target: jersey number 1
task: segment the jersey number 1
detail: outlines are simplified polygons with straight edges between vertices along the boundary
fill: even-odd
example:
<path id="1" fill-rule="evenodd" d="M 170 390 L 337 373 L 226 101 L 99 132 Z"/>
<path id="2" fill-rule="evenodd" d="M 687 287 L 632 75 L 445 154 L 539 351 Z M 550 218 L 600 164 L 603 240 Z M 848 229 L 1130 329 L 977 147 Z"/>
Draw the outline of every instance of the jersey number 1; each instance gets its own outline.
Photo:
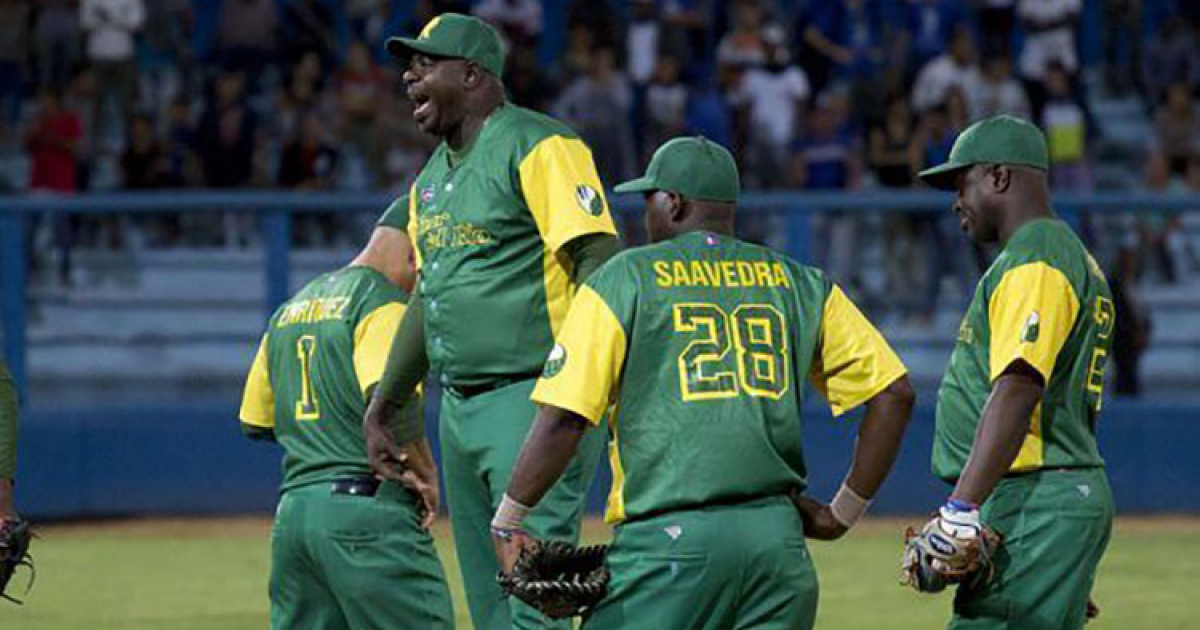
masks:
<path id="1" fill-rule="evenodd" d="M 744 392 L 751 396 L 780 399 L 789 387 L 789 368 L 786 324 L 783 315 L 773 306 L 766 304 L 743 304 L 727 314 L 719 305 L 708 303 L 684 303 L 674 305 L 673 317 L 675 333 L 691 333 L 693 337 L 678 357 L 681 397 L 685 402 L 735 397 Z M 731 346 L 736 349 L 736 365 L 730 369 L 727 359 Z"/>
<path id="2" fill-rule="evenodd" d="M 319 420 L 320 414 L 318 402 L 314 394 L 311 376 L 312 361 L 316 348 L 316 337 L 312 335 L 303 335 L 297 341 L 297 354 L 300 366 L 301 384 L 300 397 L 295 404 L 295 419 L 309 421 Z"/>

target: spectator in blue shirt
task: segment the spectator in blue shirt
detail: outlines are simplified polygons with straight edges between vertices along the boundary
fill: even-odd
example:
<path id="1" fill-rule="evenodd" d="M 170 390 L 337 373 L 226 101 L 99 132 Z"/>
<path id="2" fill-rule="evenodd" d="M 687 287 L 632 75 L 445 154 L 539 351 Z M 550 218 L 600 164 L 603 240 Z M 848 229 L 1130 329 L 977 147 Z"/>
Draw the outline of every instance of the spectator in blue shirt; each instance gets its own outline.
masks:
<path id="1" fill-rule="evenodd" d="M 805 69 L 818 92 L 830 81 L 840 79 L 855 82 L 870 82 L 884 59 L 883 38 L 883 21 L 877 4 L 869 0 L 832 0 L 815 4 L 801 17 L 802 40 L 812 54 L 802 54 L 801 59 L 807 58 L 809 65 Z"/>
<path id="2" fill-rule="evenodd" d="M 946 51 L 955 27 L 964 19 L 957 3 L 950 0 L 908 0 L 904 8 L 911 68 L 918 69 L 931 59 Z"/>

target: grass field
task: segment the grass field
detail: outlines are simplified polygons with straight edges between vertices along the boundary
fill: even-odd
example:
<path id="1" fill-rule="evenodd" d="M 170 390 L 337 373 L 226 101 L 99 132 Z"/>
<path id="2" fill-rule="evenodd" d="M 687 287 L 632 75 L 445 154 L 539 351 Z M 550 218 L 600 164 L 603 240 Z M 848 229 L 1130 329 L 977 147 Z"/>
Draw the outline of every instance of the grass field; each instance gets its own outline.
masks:
<path id="1" fill-rule="evenodd" d="M 268 523 L 262 519 L 143 521 L 44 527 L 34 549 L 39 577 L 23 608 L 0 602 L 0 627 L 9 630 L 233 630 L 266 628 L 267 620 Z M 1170 630 L 1200 627 L 1188 610 L 1200 593 L 1200 519 L 1121 519 L 1104 563 L 1095 593 L 1104 613 L 1089 630 Z M 896 584 L 900 521 L 876 520 L 863 523 L 849 539 L 833 544 L 812 545 L 822 587 L 817 628 L 862 630 L 942 628 L 950 605 L 950 596 L 919 597 Z M 439 522 L 437 538 L 451 581 L 460 628 L 470 628 L 447 526 Z M 603 525 L 588 523 L 588 538 L 605 539 Z"/>

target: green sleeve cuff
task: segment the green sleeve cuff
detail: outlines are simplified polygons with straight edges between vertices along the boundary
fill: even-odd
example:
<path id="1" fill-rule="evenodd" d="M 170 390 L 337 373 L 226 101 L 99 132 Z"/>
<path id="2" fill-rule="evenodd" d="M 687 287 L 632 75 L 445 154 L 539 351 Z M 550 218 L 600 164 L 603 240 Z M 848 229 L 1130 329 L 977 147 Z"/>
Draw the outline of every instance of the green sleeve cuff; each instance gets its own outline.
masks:
<path id="1" fill-rule="evenodd" d="M 621 242 L 615 235 L 595 233 L 582 236 L 567 243 L 564 248 L 572 261 L 572 281 L 577 286 L 581 284 L 597 269 L 621 250 Z"/>

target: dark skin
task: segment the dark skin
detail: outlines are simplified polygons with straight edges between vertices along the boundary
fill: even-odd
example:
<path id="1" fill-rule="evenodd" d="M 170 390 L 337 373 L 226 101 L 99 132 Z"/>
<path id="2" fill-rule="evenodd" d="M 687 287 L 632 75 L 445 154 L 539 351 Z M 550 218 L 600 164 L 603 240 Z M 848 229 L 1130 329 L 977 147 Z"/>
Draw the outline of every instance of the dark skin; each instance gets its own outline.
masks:
<path id="1" fill-rule="evenodd" d="M 536 505 L 562 474 L 576 452 L 589 423 L 586 419 L 570 411 L 544 404 L 539 410 L 514 469 L 507 492 L 508 496 L 527 507 Z M 860 427 L 854 460 L 846 481 L 862 496 L 872 496 L 893 464 L 915 397 L 906 377 L 902 377 L 868 402 L 867 416 Z M 667 240 L 692 231 L 702 230 L 727 236 L 734 235 L 734 204 L 689 199 L 670 191 L 657 190 L 644 194 L 646 232 L 653 242 Z M 802 513 L 807 537 L 834 539 L 845 533 L 846 528 L 834 520 L 828 507 L 806 497 L 793 498 Z M 517 531 L 503 537 L 492 536 L 502 571 L 509 573 L 523 550 L 535 543 L 527 534 Z"/>
<path id="2" fill-rule="evenodd" d="M 859 425 L 851 466 L 843 483 L 860 496 L 869 498 L 874 496 L 890 471 L 900 447 L 915 401 L 915 394 L 906 375 L 895 381 L 867 402 L 865 414 Z M 849 529 L 835 519 L 830 506 L 797 494 L 792 500 L 800 511 L 806 537 L 821 540 L 837 540 Z"/>
<path id="3" fill-rule="evenodd" d="M 1012 464 L 1028 431 L 1033 411 L 1043 395 L 1045 382 L 1041 374 L 1025 361 L 1017 359 L 995 381 L 982 414 L 968 461 L 951 495 L 955 499 L 976 505 L 982 504 Z M 954 175 L 957 192 L 954 208 L 964 232 L 977 243 L 1006 243 L 1015 232 L 1030 221 L 1055 216 L 1050 206 L 1045 172 L 1036 169 L 1003 165 L 975 165 Z"/>
<path id="4" fill-rule="evenodd" d="M 504 91 L 499 79 L 484 70 L 473 62 L 461 59 L 438 58 L 415 52 L 402 76 L 407 95 L 414 105 L 414 118 L 421 130 L 445 141 L 450 148 L 458 151 L 470 146 L 478 136 L 488 116 L 504 103 Z"/>
<path id="5" fill-rule="evenodd" d="M 452 150 L 461 150 L 470 146 L 478 136 L 488 116 L 504 103 L 503 88 L 498 78 L 485 71 L 473 62 L 461 59 L 438 58 L 417 53 L 412 55 L 402 77 L 408 98 L 414 103 L 414 119 L 423 131 L 444 140 Z M 382 477 L 404 483 L 420 495 L 425 508 L 424 517 L 427 527 L 434 517 L 439 500 L 437 471 L 427 443 L 423 439 L 399 445 L 395 443 L 388 428 L 389 420 L 399 412 L 394 403 L 373 396 L 364 417 L 364 432 L 373 469 Z"/>

